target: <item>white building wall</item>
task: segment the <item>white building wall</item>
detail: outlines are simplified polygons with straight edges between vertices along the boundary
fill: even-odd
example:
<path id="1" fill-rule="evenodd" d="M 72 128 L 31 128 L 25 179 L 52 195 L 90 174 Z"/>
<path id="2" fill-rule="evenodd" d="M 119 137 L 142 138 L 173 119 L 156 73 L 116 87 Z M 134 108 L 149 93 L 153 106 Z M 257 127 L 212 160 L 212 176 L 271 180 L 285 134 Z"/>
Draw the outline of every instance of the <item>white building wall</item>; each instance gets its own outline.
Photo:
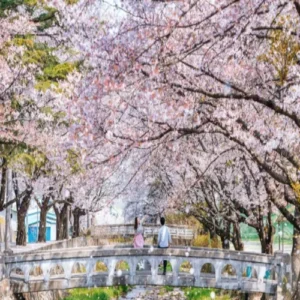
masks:
<path id="1" fill-rule="evenodd" d="M 55 241 L 56 239 L 56 226 L 57 225 L 54 224 L 50 225 L 51 229 L 51 241 Z"/>

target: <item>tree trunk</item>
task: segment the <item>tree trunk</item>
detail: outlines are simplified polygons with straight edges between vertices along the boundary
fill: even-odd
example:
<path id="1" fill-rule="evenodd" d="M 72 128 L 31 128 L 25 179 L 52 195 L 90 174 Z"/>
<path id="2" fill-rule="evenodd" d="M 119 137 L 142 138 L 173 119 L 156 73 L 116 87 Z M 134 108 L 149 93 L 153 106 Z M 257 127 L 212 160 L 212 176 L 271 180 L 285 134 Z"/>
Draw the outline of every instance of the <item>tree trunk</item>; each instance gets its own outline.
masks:
<path id="1" fill-rule="evenodd" d="M 3 211 L 3 208 L 5 200 L 5 196 L 6 182 L 6 175 L 7 167 L 5 161 L 3 161 L 3 164 L 1 172 L 1 182 L 0 199 L 0 211 Z M 3 160 L 5 160 L 4 158 Z"/>
<path id="2" fill-rule="evenodd" d="M 269 200 L 268 205 L 268 212 L 266 220 L 266 224 L 265 226 L 264 219 L 261 213 L 259 213 L 257 224 L 259 226 L 253 228 L 257 229 L 256 230 L 260 240 L 261 246 L 261 253 L 268 254 L 273 254 L 273 241 L 275 230 L 274 226 L 272 224 L 272 210 L 271 203 Z"/>
<path id="3" fill-rule="evenodd" d="M 57 235 L 56 239 L 59 240 L 67 239 L 68 238 L 67 225 L 67 217 L 61 213 L 60 214 L 58 218 L 57 216 L 57 223 L 56 221 L 57 227 Z"/>
<path id="4" fill-rule="evenodd" d="M 259 236 L 261 245 L 261 253 L 268 254 L 273 254 L 273 236 L 274 236 L 272 233 L 272 237 L 267 236 L 263 237 Z"/>
<path id="5" fill-rule="evenodd" d="M 62 214 L 62 239 L 67 239 L 68 237 L 68 216 L 67 218 L 68 209 L 66 209 L 65 213 Z"/>
<path id="6" fill-rule="evenodd" d="M 56 240 L 60 240 L 62 238 L 59 238 L 63 235 L 59 232 L 61 232 L 61 225 L 60 214 L 56 212 L 56 208 L 55 210 L 56 216 Z"/>
<path id="7" fill-rule="evenodd" d="M 64 205 L 60 212 L 59 210 L 54 204 L 54 208 L 56 216 L 56 227 L 57 225 L 56 232 L 56 240 L 60 240 L 67 239 L 68 237 L 68 219 L 67 215 L 68 211 L 68 204 L 64 204 Z"/>
<path id="8" fill-rule="evenodd" d="M 38 238 L 38 242 L 46 242 L 46 224 L 47 218 L 48 206 L 42 205 L 40 209 L 40 218 L 39 229 Z"/>
<path id="9" fill-rule="evenodd" d="M 225 237 L 227 236 L 221 236 L 222 249 L 230 249 L 230 245 L 229 240 Z"/>
<path id="10" fill-rule="evenodd" d="M 52 206 L 50 203 L 51 198 L 52 200 L 53 194 L 52 196 L 53 187 L 50 186 L 48 192 L 42 196 L 42 203 L 40 203 L 36 198 L 37 205 L 39 206 L 40 210 L 40 220 L 39 227 L 38 242 L 46 242 L 46 228 L 47 218 L 47 214 L 49 210 Z"/>
<path id="11" fill-rule="evenodd" d="M 74 211 L 73 214 L 74 218 L 73 231 L 72 237 L 75 238 L 75 237 L 79 237 L 80 229 L 80 224 L 79 226 L 80 220 L 80 214 L 78 212 Z"/>
<path id="12" fill-rule="evenodd" d="M 238 223 L 234 223 L 233 226 L 233 237 L 232 241 L 235 249 L 237 251 L 244 251 L 244 243 L 243 245 L 240 229 L 240 224 Z"/>
<path id="13" fill-rule="evenodd" d="M 294 227 L 293 239 L 292 258 L 293 278 L 293 282 L 297 284 L 297 278 L 299 277 L 300 271 L 300 231 L 296 229 L 295 225 Z M 294 214 L 296 219 L 299 220 L 300 214 L 299 209 L 296 205 L 295 207 L 295 212 Z"/>
<path id="14" fill-rule="evenodd" d="M 73 231 L 72 238 L 79 237 L 80 231 L 80 217 L 84 215 L 85 215 L 85 211 L 77 207 L 73 210 L 74 223 L 73 226 Z"/>
<path id="15" fill-rule="evenodd" d="M 224 249 L 230 249 L 230 223 L 228 222 L 223 222 L 225 223 L 224 226 L 224 234 L 220 234 L 220 236 L 223 250 Z"/>
<path id="16" fill-rule="evenodd" d="M 27 239 L 26 228 L 25 223 L 26 213 L 19 211 L 17 213 L 17 230 L 16 245 L 25 246 L 27 243 Z"/>
<path id="17" fill-rule="evenodd" d="M 273 244 L 274 230 L 272 226 L 272 230 L 269 230 L 269 226 L 264 227 L 266 228 L 260 227 L 257 231 L 260 240 L 261 246 L 261 253 L 268 254 L 273 254 Z"/>
<path id="18" fill-rule="evenodd" d="M 56 213 L 56 240 L 62 240 L 64 235 L 63 232 L 63 224 L 62 220 L 61 215 L 59 212 L 57 215 Z"/>
<path id="19" fill-rule="evenodd" d="M 26 236 L 27 238 L 26 231 L 25 220 L 26 216 L 30 203 L 32 191 L 32 189 L 28 189 L 26 192 L 25 196 L 23 198 L 19 208 L 17 211 L 17 221 L 18 225 L 17 226 L 17 232 L 16 245 L 25 246 L 27 243 Z"/>

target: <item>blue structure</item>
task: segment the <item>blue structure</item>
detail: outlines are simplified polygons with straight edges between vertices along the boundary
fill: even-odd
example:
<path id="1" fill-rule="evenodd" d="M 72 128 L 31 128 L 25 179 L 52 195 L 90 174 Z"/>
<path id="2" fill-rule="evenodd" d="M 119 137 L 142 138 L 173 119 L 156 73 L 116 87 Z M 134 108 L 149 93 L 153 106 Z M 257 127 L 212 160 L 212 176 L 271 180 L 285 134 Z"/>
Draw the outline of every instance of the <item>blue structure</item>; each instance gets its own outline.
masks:
<path id="1" fill-rule="evenodd" d="M 40 212 L 41 211 L 37 210 L 27 214 L 26 219 L 26 227 L 27 231 L 28 243 L 36 243 L 38 238 L 39 225 L 40 221 Z M 56 217 L 54 213 L 48 212 L 46 220 L 46 241 L 56 240 Z"/>

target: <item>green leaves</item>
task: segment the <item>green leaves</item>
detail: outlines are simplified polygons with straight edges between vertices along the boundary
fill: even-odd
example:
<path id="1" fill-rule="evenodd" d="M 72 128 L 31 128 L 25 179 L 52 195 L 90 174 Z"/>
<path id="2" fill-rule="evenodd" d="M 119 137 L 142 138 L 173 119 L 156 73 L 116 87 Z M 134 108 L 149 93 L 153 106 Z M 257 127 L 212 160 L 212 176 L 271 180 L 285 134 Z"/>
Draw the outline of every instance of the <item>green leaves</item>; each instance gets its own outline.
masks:
<path id="1" fill-rule="evenodd" d="M 53 86 L 58 87 L 58 83 L 53 82 L 49 80 L 45 80 L 47 81 L 42 81 L 38 82 L 35 86 L 36 89 L 40 91 L 45 92 Z"/>
<path id="2" fill-rule="evenodd" d="M 13 98 L 11 102 L 11 107 L 16 110 L 19 111 L 21 111 L 22 107 L 18 100 L 15 98 Z"/>
<path id="3" fill-rule="evenodd" d="M 24 143 L 18 142 L 13 143 L 8 141 L 0 140 L 0 157 L 5 159 L 10 168 L 17 171 L 24 173 L 32 178 L 41 172 L 44 168 L 46 164 L 47 160 L 46 156 L 41 152 L 36 149 L 32 148 Z"/>
<path id="4" fill-rule="evenodd" d="M 47 106 L 43 107 L 40 110 L 42 113 L 47 115 L 52 116 L 53 120 L 54 123 L 57 124 L 61 121 L 65 126 L 64 120 L 62 120 L 66 117 L 66 113 L 62 111 L 54 112 L 52 108 Z"/>
<path id="5" fill-rule="evenodd" d="M 281 17 L 280 21 L 276 23 L 280 27 L 286 28 L 286 30 L 271 31 L 270 36 L 270 43 L 269 50 L 264 54 L 259 56 L 258 59 L 260 61 L 265 62 L 273 66 L 276 72 L 277 79 L 279 82 L 280 87 L 286 82 L 291 67 L 297 63 L 297 55 L 300 51 L 300 45 L 297 39 L 291 34 L 288 32 L 295 30 L 293 23 L 288 15 L 284 17 Z"/>
<path id="6" fill-rule="evenodd" d="M 69 74 L 79 67 L 80 62 L 66 62 L 60 63 L 58 57 L 53 54 L 57 49 L 49 47 L 46 43 L 36 43 L 32 34 L 27 36 L 17 36 L 13 39 L 12 43 L 17 46 L 24 47 L 25 49 L 21 62 L 26 65 L 33 64 L 40 67 L 40 71 L 36 73 L 36 78 L 38 82 L 35 87 L 36 89 L 44 92 L 49 89 L 53 86 L 58 88 L 58 81 L 66 79 Z"/>
<path id="7" fill-rule="evenodd" d="M 42 74 L 38 74 L 36 77 L 39 82 L 36 84 L 35 88 L 44 92 L 48 89 L 50 89 L 52 85 L 56 86 L 58 88 L 58 81 L 61 80 L 65 80 L 70 73 L 74 71 L 77 67 L 78 63 L 71 63 L 67 62 L 63 63 L 57 63 L 59 62 L 53 63 L 54 62 L 47 64 L 47 66 L 42 70 Z M 55 91 L 59 92 L 59 90 L 58 89 Z"/>
<path id="8" fill-rule="evenodd" d="M 43 31 L 56 25 L 58 25 L 58 21 L 56 17 L 56 15 L 58 12 L 58 10 L 56 8 L 52 7 L 44 6 L 46 7 L 42 7 L 44 11 L 37 17 L 33 18 L 32 21 L 39 24 L 37 28 L 39 31 Z M 35 0 L 30 0 L 33 1 Z"/>
<path id="9" fill-rule="evenodd" d="M 75 150 L 69 149 L 67 152 L 67 161 L 71 169 L 71 173 L 73 174 L 82 172 L 83 170 L 83 169 L 79 161 L 80 159 L 80 153 L 76 152 Z"/>
<path id="10" fill-rule="evenodd" d="M 80 1 L 78 0 L 65 0 L 65 2 L 69 5 L 73 5 L 78 3 Z"/>
<path id="11" fill-rule="evenodd" d="M 1 0 L 0 3 L 0 18 L 6 16 L 6 12 L 13 10 L 16 10 L 18 6 L 23 5 L 28 9 L 26 10 L 31 10 L 31 9 L 39 4 L 39 1 L 42 5 L 43 1 L 35 0 Z"/>
<path id="12" fill-rule="evenodd" d="M 63 63 L 54 65 L 47 67 L 43 70 L 44 74 L 44 77 L 50 80 L 54 80 L 54 81 L 66 79 L 67 75 L 73 71 L 76 67 L 76 65 L 72 63 L 66 62 L 67 63 Z"/>
<path id="13" fill-rule="evenodd" d="M 17 8 L 17 6 L 21 5 L 23 2 L 23 0 L 1 0 L 0 3 L 0 18 L 5 16 L 5 12 L 8 10 L 13 10 Z"/>

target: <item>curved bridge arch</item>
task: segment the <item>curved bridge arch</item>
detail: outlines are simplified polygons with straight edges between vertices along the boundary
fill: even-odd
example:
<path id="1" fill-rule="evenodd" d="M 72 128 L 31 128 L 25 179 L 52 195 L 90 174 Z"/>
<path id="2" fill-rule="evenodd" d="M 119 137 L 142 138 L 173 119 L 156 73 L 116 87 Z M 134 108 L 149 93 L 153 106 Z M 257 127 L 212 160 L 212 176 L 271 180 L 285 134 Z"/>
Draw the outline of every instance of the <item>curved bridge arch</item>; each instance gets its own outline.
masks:
<path id="1" fill-rule="evenodd" d="M 122 248 L 83 247 L 70 249 L 57 249 L 57 253 L 53 251 L 40 251 L 5 257 L 5 272 L 11 283 L 12 290 L 16 293 L 42 291 L 60 289 L 68 289 L 80 287 L 108 286 L 125 284 L 136 285 L 159 285 L 182 286 L 211 287 L 225 289 L 235 289 L 250 292 L 262 292 L 270 294 L 276 294 L 277 288 L 281 285 L 283 276 L 290 277 L 290 255 L 277 252 L 274 256 L 269 255 L 201 248 L 192 248 L 188 250 L 182 247 L 163 249 L 154 249 L 146 248 L 142 249 Z M 159 264 L 162 260 L 168 260 L 172 266 L 172 272 L 168 272 L 165 277 L 158 272 Z M 256 270 L 258 279 L 243 276 L 243 270 L 249 266 Z M 237 275 L 233 277 L 222 276 L 223 269 L 230 264 Z M 130 270 L 117 272 L 116 265 L 118 261 L 127 261 Z M 192 266 L 194 272 L 186 273 L 180 272 L 180 267 L 183 262 L 189 262 Z M 214 268 L 215 273 L 208 276 L 200 271 L 205 264 L 211 264 Z M 106 265 L 108 271 L 100 272 L 95 272 L 95 265 L 100 261 Z M 277 274 L 277 280 L 268 279 L 264 276 L 269 269 L 275 270 Z M 34 267 L 42 269 L 42 275 L 31 277 L 30 272 Z M 140 261 L 148 261 L 143 270 L 137 270 L 137 266 Z M 72 272 L 73 267 L 79 264 L 83 266 L 82 272 Z M 59 266 L 61 274 L 51 275 L 54 266 Z M 21 270 L 23 274 L 13 275 L 12 270 Z"/>

